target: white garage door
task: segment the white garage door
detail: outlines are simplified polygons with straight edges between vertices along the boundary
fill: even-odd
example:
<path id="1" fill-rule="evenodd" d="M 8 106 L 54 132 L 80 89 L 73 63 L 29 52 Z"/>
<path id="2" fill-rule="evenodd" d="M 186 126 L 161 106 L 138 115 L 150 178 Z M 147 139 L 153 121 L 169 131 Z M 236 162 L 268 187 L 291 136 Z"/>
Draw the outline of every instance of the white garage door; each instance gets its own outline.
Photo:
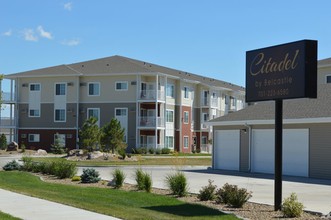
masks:
<path id="1" fill-rule="evenodd" d="M 308 177 L 308 160 L 309 138 L 309 129 L 283 129 L 283 175 L 301 176 Z M 274 173 L 274 130 L 258 129 L 254 129 L 252 135 L 252 149 L 251 167 L 253 172 L 270 173 Z"/>
<path id="2" fill-rule="evenodd" d="M 234 170 L 239 171 L 240 157 L 240 130 L 218 130 L 220 131 L 215 131 L 214 143 L 215 149 L 214 153 L 215 169 Z"/>

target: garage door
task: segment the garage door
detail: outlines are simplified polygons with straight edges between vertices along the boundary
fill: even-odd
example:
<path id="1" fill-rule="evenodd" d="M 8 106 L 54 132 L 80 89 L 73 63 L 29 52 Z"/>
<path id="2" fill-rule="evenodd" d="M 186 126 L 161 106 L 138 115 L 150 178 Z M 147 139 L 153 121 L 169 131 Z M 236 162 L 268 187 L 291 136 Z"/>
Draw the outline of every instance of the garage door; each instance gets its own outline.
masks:
<path id="1" fill-rule="evenodd" d="M 215 169 L 234 170 L 239 171 L 240 157 L 240 130 L 218 130 L 220 131 L 215 131 L 214 144 L 215 147 L 214 158 Z"/>
<path id="2" fill-rule="evenodd" d="M 308 177 L 308 160 L 309 138 L 309 129 L 283 129 L 283 175 L 301 176 Z M 254 129 L 252 135 L 252 139 L 251 166 L 252 172 L 269 173 L 274 173 L 274 130 L 258 129 Z"/>

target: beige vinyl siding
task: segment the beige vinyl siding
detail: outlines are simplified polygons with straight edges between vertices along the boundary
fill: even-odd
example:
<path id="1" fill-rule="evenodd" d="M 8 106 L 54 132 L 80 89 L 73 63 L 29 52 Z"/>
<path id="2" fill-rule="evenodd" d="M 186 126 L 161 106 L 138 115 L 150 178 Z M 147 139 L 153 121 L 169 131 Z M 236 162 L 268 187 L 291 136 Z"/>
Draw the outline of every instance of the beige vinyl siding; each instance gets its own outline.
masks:
<path id="1" fill-rule="evenodd" d="M 317 76 L 318 84 L 326 84 L 326 77 L 327 75 L 331 75 L 331 67 L 327 67 L 323 68 L 318 68 L 318 72 Z"/>
<path id="2" fill-rule="evenodd" d="M 176 102 L 175 97 L 176 99 L 176 93 L 177 95 L 178 91 L 176 88 L 176 80 L 174 79 L 167 78 L 167 84 L 173 85 L 174 87 L 174 96 L 173 98 L 169 97 L 166 96 L 166 102 L 169 104 L 173 104 L 173 106 Z"/>
<path id="3" fill-rule="evenodd" d="M 331 179 L 331 162 L 330 158 L 331 154 L 331 124 L 318 124 L 320 125 L 315 125 L 310 128 L 310 159 L 309 163 L 310 163 L 309 169 L 310 177 L 315 178 L 326 178 Z"/>
<path id="4" fill-rule="evenodd" d="M 32 83 L 39 83 L 41 87 L 41 103 L 53 103 L 54 101 L 55 87 L 55 83 L 74 83 L 70 86 L 66 85 L 66 89 L 67 103 L 76 102 L 77 98 L 77 85 L 76 80 L 77 82 L 77 77 L 46 77 L 42 78 L 22 78 L 20 81 L 19 96 L 20 97 L 18 101 L 22 103 L 28 103 L 29 97 L 29 84 Z M 23 84 L 28 85 L 26 86 L 22 86 Z"/>
<path id="5" fill-rule="evenodd" d="M 247 127 L 246 129 L 246 133 L 242 128 L 240 131 L 240 171 L 246 172 L 249 171 L 249 132 Z"/>
<path id="6" fill-rule="evenodd" d="M 136 76 L 128 76 L 122 75 L 124 76 L 102 76 L 86 77 L 82 77 L 80 83 L 81 84 L 80 89 L 80 102 L 85 103 L 91 103 L 96 102 L 94 103 L 109 102 L 110 100 L 113 102 L 133 102 L 137 99 L 136 94 L 137 85 L 131 85 L 131 82 L 136 82 Z M 88 93 L 89 83 L 93 83 L 99 83 L 100 87 L 99 95 L 95 96 L 89 96 Z M 128 91 L 116 91 L 116 82 L 128 82 Z"/>

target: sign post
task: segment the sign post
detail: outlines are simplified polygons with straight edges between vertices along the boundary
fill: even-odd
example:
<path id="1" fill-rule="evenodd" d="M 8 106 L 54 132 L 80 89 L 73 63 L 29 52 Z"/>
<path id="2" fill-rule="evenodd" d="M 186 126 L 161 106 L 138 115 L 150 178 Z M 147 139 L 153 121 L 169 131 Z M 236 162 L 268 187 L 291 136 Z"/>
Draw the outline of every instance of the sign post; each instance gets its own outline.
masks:
<path id="1" fill-rule="evenodd" d="M 317 41 L 311 40 L 303 40 L 290 43 L 246 52 L 246 102 L 255 102 L 273 100 L 275 101 L 275 165 L 274 178 L 275 182 L 274 191 L 274 211 L 281 210 L 282 194 L 282 171 L 283 163 L 282 159 L 283 155 L 282 144 L 283 128 L 283 100 L 287 99 L 304 98 L 317 98 Z"/>

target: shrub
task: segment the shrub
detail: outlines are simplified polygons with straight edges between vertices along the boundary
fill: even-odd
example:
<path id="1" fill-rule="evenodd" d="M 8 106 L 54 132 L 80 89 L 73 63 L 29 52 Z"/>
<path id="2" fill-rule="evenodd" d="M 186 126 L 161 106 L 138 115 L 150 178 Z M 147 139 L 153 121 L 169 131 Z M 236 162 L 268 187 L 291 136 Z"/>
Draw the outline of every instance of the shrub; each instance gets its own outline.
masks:
<path id="1" fill-rule="evenodd" d="M 88 169 L 83 169 L 83 174 L 79 177 L 81 177 L 81 182 L 84 183 L 95 183 L 101 180 L 101 178 L 99 178 L 99 172 L 92 168 L 86 168 Z"/>
<path id="2" fill-rule="evenodd" d="M 1 150 L 5 150 L 7 146 L 7 140 L 5 134 L 2 133 L 0 136 L 0 148 Z"/>
<path id="3" fill-rule="evenodd" d="M 155 150 L 155 154 L 160 155 L 161 154 L 161 150 L 162 149 L 158 148 Z"/>
<path id="4" fill-rule="evenodd" d="M 144 190 L 147 192 L 151 192 L 152 186 L 152 179 L 150 174 L 146 173 L 144 173 Z"/>
<path id="5" fill-rule="evenodd" d="M 3 170 L 8 171 L 16 170 L 20 170 L 21 169 L 21 165 L 15 160 L 10 161 L 12 162 L 8 162 L 4 167 L 3 165 Z"/>
<path id="6" fill-rule="evenodd" d="M 70 162 L 63 160 L 64 161 L 60 161 L 55 164 L 55 171 L 54 175 L 61 179 L 68 178 L 72 178 L 77 172 L 77 168 L 75 163 Z"/>
<path id="7" fill-rule="evenodd" d="M 213 181 L 209 179 L 208 182 L 209 182 L 207 186 L 203 187 L 202 188 L 199 192 L 198 197 L 199 200 L 202 201 L 214 200 L 216 197 L 216 196 L 215 192 L 217 187 L 216 185 L 212 185 Z"/>
<path id="8" fill-rule="evenodd" d="M 74 182 L 76 182 L 81 181 L 81 177 L 79 176 L 73 176 L 71 180 Z"/>
<path id="9" fill-rule="evenodd" d="M 23 142 L 20 146 L 22 154 L 23 153 L 24 153 L 26 149 L 26 147 L 24 143 Z"/>
<path id="10" fill-rule="evenodd" d="M 251 193 L 249 192 L 247 192 L 247 190 L 243 188 L 239 188 L 235 185 L 231 185 L 227 183 L 224 186 L 216 192 L 216 202 L 219 203 L 224 203 L 229 205 L 235 208 L 241 208 L 251 197 Z"/>
<path id="11" fill-rule="evenodd" d="M 126 159 L 126 150 L 124 148 L 120 148 L 118 151 L 118 153 L 124 161 L 125 157 Z"/>
<path id="12" fill-rule="evenodd" d="M 297 196 L 295 193 L 292 193 L 289 198 L 284 199 L 282 206 L 282 211 L 284 215 L 284 217 L 294 218 L 295 217 L 300 217 L 303 212 L 303 208 L 304 208 L 303 204 L 298 201 Z"/>
<path id="13" fill-rule="evenodd" d="M 188 188 L 187 184 L 187 180 L 185 176 L 182 172 L 177 171 L 175 174 L 169 174 L 166 178 L 166 183 L 171 191 L 173 192 L 171 193 L 180 197 L 187 195 Z"/>
<path id="14" fill-rule="evenodd" d="M 115 169 L 112 174 L 113 175 L 114 187 L 118 189 L 122 187 L 126 176 L 125 175 L 123 171 L 119 169 Z"/>
<path id="15" fill-rule="evenodd" d="M 147 149 L 145 147 L 141 147 L 137 149 L 136 148 L 136 153 L 139 154 L 146 154 L 147 153 Z"/>
<path id="16" fill-rule="evenodd" d="M 154 148 L 149 148 L 148 151 L 150 154 L 154 154 L 155 151 Z"/>
<path id="17" fill-rule="evenodd" d="M 171 150 L 168 148 L 162 148 L 161 153 L 164 154 L 169 154 Z"/>
<path id="18" fill-rule="evenodd" d="M 22 157 L 23 164 L 22 166 L 22 170 L 30 172 L 32 171 L 34 163 L 33 165 L 33 161 L 31 157 Z"/>
<path id="19" fill-rule="evenodd" d="M 143 190 L 144 188 L 144 171 L 143 173 L 142 169 L 137 169 L 135 172 L 135 178 L 137 185 L 137 189 L 139 190 Z"/>

